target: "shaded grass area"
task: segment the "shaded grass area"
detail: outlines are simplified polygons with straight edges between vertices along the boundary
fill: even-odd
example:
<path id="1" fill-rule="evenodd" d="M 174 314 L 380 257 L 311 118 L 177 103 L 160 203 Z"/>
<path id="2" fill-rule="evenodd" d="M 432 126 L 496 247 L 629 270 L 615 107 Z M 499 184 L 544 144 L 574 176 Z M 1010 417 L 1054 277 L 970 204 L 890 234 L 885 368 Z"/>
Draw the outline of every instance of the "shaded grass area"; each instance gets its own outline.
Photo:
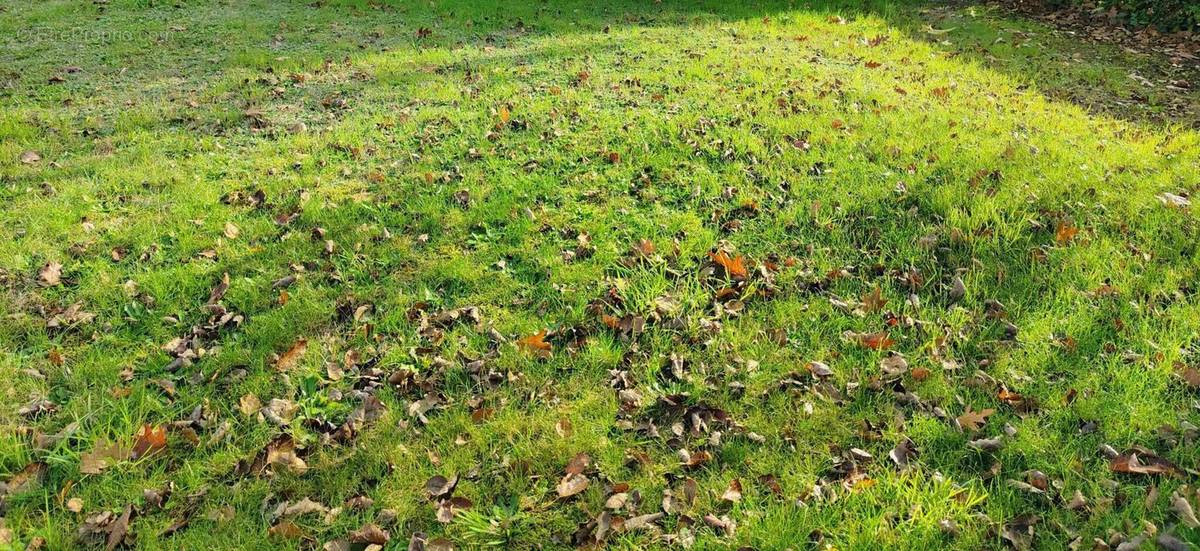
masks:
<path id="1" fill-rule="evenodd" d="M 1197 185 L 1198 135 L 1161 115 L 1180 97 L 1144 91 L 1128 71 L 1153 71 L 1157 62 L 1056 38 L 1034 25 L 966 6 L 922 12 L 916 5 L 692 3 L 424 3 L 419 5 L 111 2 L 103 7 L 62 2 L 3 6 L 4 105 L 0 112 L 0 278 L 4 283 L 0 371 L 10 382 L 0 414 L 4 529 L 19 546 L 41 537 L 49 548 L 104 544 L 130 504 L 129 543 L 147 547 L 296 547 L 348 539 L 367 522 L 383 527 L 401 548 L 418 531 L 462 547 L 561 548 L 591 538 L 611 493 L 638 494 L 611 514 L 626 520 L 661 510 L 664 496 L 694 482 L 698 497 L 643 529 L 613 530 L 609 547 L 695 546 L 992 547 L 1016 540 L 1044 548 L 1159 530 L 1196 542 L 1168 499 L 1192 478 L 1114 474 L 1100 448 L 1144 446 L 1185 469 L 1195 469 L 1196 391 L 1180 374 L 1196 364 L 1195 213 L 1162 205 L 1161 193 L 1189 196 Z M 84 462 L 107 442 L 132 445 L 143 426 L 168 427 L 166 448 L 85 474 Z M 426 481 L 454 474 L 471 505 L 439 523 Z M 590 456 L 587 490 L 564 498 L 556 491 L 570 460 L 581 452 Z M 162 349 L 226 313 L 242 318 L 201 331 L 187 355 Z M 305 498 L 341 511 L 285 515 L 280 507 Z M 441 324 L 437 313 L 478 306 L 480 320 Z M 919 452 L 900 470 L 887 456 L 906 437 Z M 291 405 L 286 425 L 254 411 L 276 399 Z M 306 469 L 278 460 L 282 434 L 296 444 Z M 718 249 L 750 265 L 744 277 L 711 260 Z M 987 408 L 995 411 L 975 433 L 955 419 Z M 884 332 L 891 352 L 862 346 L 856 336 Z M 552 356 L 518 342 L 546 329 Z M 50 262 L 63 265 L 57 284 L 38 275 Z M 903 354 L 910 369 L 897 374 L 887 354 Z M 680 449 L 712 459 L 682 466 Z M 744 488 L 738 500 L 722 499 L 735 479 Z M 815 378 L 811 362 L 822 362 L 833 373 Z M 967 443 L 999 437 L 995 450 Z M 1009 482 L 1039 483 L 1044 495 Z"/>

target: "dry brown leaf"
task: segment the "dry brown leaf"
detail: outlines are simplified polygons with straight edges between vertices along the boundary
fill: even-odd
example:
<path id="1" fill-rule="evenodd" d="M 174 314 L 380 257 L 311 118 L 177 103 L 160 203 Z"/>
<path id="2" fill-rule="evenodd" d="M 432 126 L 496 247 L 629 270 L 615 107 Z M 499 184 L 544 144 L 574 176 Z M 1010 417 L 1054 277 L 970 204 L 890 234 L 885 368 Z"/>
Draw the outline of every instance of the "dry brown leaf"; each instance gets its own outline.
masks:
<path id="1" fill-rule="evenodd" d="M 308 342 L 306 338 L 300 338 L 294 342 L 290 348 L 279 357 L 274 366 L 277 371 L 285 372 L 295 368 L 306 351 L 308 346 Z"/>
<path id="2" fill-rule="evenodd" d="M 740 480 L 735 478 L 730 483 L 728 487 L 722 495 L 721 499 L 728 502 L 735 503 L 741 500 L 742 496 L 742 485 Z"/>
<path id="3" fill-rule="evenodd" d="M 108 527 L 109 533 L 106 544 L 106 549 L 110 551 L 114 550 L 124 542 L 129 530 L 129 525 L 133 512 L 132 505 L 127 504 L 124 509 L 120 517 L 117 519 Z"/>
<path id="4" fill-rule="evenodd" d="M 430 498 L 434 499 L 451 497 L 457 485 L 458 481 L 457 475 L 453 475 L 449 478 L 439 475 L 435 475 L 428 480 L 425 485 L 425 489 Z"/>
<path id="5" fill-rule="evenodd" d="M 581 452 L 573 457 L 568 463 L 564 471 L 569 474 L 578 474 L 584 472 L 591 464 L 592 460 L 588 454 Z"/>
<path id="6" fill-rule="evenodd" d="M 218 283 L 210 292 L 210 296 L 206 304 L 213 305 L 219 302 L 224 297 L 230 286 L 230 280 L 229 275 L 226 271 L 222 276 L 221 280 Z"/>
<path id="7" fill-rule="evenodd" d="M 650 257 L 656 252 L 656 248 L 653 242 L 647 239 L 640 239 L 633 247 L 634 256 Z"/>
<path id="8" fill-rule="evenodd" d="M 61 284 L 62 264 L 57 262 L 50 261 L 39 270 L 38 279 L 39 286 L 48 287 L 56 286 Z"/>
<path id="9" fill-rule="evenodd" d="M 867 312 L 871 313 L 880 311 L 888 303 L 887 299 L 882 296 L 882 292 L 880 286 L 875 286 L 871 292 L 866 294 L 861 297 L 861 301 L 863 305 L 863 309 Z"/>
<path id="10" fill-rule="evenodd" d="M 587 476 L 580 473 L 567 473 L 560 481 L 557 487 L 557 492 L 559 496 L 565 498 L 581 493 L 588 487 L 590 482 Z"/>
<path id="11" fill-rule="evenodd" d="M 1121 453 L 1110 461 L 1110 468 L 1113 472 L 1131 474 L 1154 475 L 1162 474 L 1173 475 L 1178 474 L 1182 471 L 1174 464 L 1168 460 L 1158 456 L 1148 450 L 1137 448 L 1132 448 Z"/>
<path id="12" fill-rule="evenodd" d="M 1193 509 L 1190 503 L 1185 496 L 1177 492 L 1172 494 L 1171 499 L 1172 507 L 1181 521 L 1187 526 L 1191 528 L 1200 528 L 1200 519 L 1197 518 Z"/>
<path id="13" fill-rule="evenodd" d="M 273 465 L 286 466 L 293 472 L 297 474 L 302 474 L 307 470 L 308 466 L 297 454 L 294 440 L 289 436 L 285 435 L 268 444 L 267 450 L 266 463 Z"/>
<path id="14" fill-rule="evenodd" d="M 269 536 L 275 537 L 280 539 L 291 540 L 300 539 L 305 537 L 305 531 L 293 522 L 289 520 L 284 520 L 273 526 L 268 531 Z"/>
<path id="15" fill-rule="evenodd" d="M 46 463 L 38 462 L 34 462 L 29 464 L 23 469 L 15 474 L 2 486 L 0 486 L 0 497 L 36 490 L 40 488 L 49 468 Z"/>
<path id="16" fill-rule="evenodd" d="M 973 411 L 968 407 L 967 411 L 956 419 L 960 427 L 967 431 L 974 432 L 978 431 L 986 422 L 987 418 L 995 412 L 995 409 L 988 408 L 977 411 Z"/>
<path id="17" fill-rule="evenodd" d="M 244 415 L 248 416 L 253 415 L 262 409 L 262 403 L 256 395 L 248 393 L 239 399 L 239 409 Z"/>
<path id="18" fill-rule="evenodd" d="M 390 534 L 373 523 L 368 523 L 348 535 L 348 538 L 351 543 L 363 544 L 384 545 L 390 540 Z"/>
<path id="19" fill-rule="evenodd" d="M 119 462 L 128 459 L 130 453 L 128 449 L 116 443 L 97 443 L 91 451 L 82 454 L 80 458 L 80 473 L 96 475 Z"/>

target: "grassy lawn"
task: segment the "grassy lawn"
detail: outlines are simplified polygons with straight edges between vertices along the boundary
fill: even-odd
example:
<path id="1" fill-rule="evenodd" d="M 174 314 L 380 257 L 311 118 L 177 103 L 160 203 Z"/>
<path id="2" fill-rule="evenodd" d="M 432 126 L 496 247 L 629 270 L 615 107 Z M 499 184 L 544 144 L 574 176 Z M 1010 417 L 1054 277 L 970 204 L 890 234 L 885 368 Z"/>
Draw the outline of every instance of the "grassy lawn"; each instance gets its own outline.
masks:
<path id="1" fill-rule="evenodd" d="M 1167 61 L 1095 44 L 979 6 L 928 7 L 913 3 L 566 1 L 283 2 L 114 0 L 0 3 L 0 441 L 0 547 L 279 548 L 527 548 L 1047 548 L 1200 543 L 1196 470 L 1200 468 L 1200 225 L 1187 197 L 1200 187 L 1200 78 L 1187 88 Z"/>

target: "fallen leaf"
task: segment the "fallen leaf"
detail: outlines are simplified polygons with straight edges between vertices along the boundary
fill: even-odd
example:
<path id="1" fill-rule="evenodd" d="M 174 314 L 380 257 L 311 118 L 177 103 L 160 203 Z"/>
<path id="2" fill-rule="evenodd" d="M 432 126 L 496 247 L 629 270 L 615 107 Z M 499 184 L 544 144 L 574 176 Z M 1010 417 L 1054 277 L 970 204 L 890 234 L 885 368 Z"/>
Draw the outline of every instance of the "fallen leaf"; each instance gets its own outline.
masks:
<path id="1" fill-rule="evenodd" d="M 1031 547 L 1034 535 L 1034 526 L 1041 520 L 1040 517 L 1030 514 L 1014 517 L 1002 527 L 1001 534 L 1002 538 L 1008 541 L 1014 547 L 1019 550 L 1026 550 Z"/>
<path id="2" fill-rule="evenodd" d="M 131 460 L 137 460 L 165 448 L 167 444 L 167 435 L 165 427 L 156 427 L 149 424 L 144 424 L 135 437 L 135 442 L 129 456 Z"/>
<path id="3" fill-rule="evenodd" d="M 569 474 L 578 474 L 584 472 L 591 464 L 592 460 L 588 454 L 581 452 L 573 457 L 568 463 L 564 471 Z"/>
<path id="4" fill-rule="evenodd" d="M 128 449 L 116 443 L 97 443 L 90 452 L 83 453 L 80 457 L 80 472 L 84 474 L 98 475 L 108 468 L 121 461 L 128 459 L 130 453 Z"/>
<path id="5" fill-rule="evenodd" d="M 1200 369 L 1182 364 L 1177 364 L 1176 367 L 1178 376 L 1184 381 L 1187 386 L 1193 389 L 1200 389 Z"/>
<path id="6" fill-rule="evenodd" d="M 61 263 L 50 261 L 39 270 L 38 279 L 39 286 L 46 287 L 56 286 L 61 284 L 61 276 L 63 267 Z"/>
<path id="7" fill-rule="evenodd" d="M 308 469 L 307 465 L 297 454 L 294 441 L 290 436 L 284 435 L 267 445 L 267 451 L 266 462 L 271 465 L 276 465 L 288 467 L 293 473 L 302 474 Z"/>
<path id="8" fill-rule="evenodd" d="M 21 163 L 30 165 L 39 162 L 42 158 L 41 154 L 36 151 L 30 150 L 26 150 L 20 154 L 19 159 Z"/>
<path id="9" fill-rule="evenodd" d="M 1190 206 L 1190 200 L 1186 197 L 1180 196 L 1172 193 L 1164 192 L 1157 196 L 1158 200 L 1165 206 L 1169 208 L 1178 208 L 1183 209 Z"/>
<path id="10" fill-rule="evenodd" d="M 881 369 L 885 376 L 890 377 L 898 377 L 908 372 L 909 368 L 908 362 L 902 355 L 894 353 L 888 353 L 890 354 L 881 360 L 880 365 Z"/>
<path id="11" fill-rule="evenodd" d="M 249 416 L 259 412 L 262 408 L 262 404 L 258 397 L 253 394 L 248 393 L 239 399 L 239 409 L 244 415 Z"/>
<path id="12" fill-rule="evenodd" d="M 288 540 L 300 539 L 305 536 L 305 532 L 296 524 L 289 520 L 284 520 L 268 529 L 269 536 Z"/>
<path id="13" fill-rule="evenodd" d="M 966 289 L 965 284 L 961 276 L 956 275 L 952 280 L 949 293 L 949 298 L 951 303 L 956 303 L 965 297 L 966 293 Z"/>
<path id="14" fill-rule="evenodd" d="M 860 333 L 852 331 L 846 331 L 843 335 L 846 339 L 856 343 L 863 347 L 875 350 L 885 350 L 890 348 L 895 344 L 894 340 L 890 338 L 886 331 L 881 331 L 874 333 Z"/>
<path id="15" fill-rule="evenodd" d="M 724 269 L 726 275 L 735 280 L 742 280 L 746 279 L 748 275 L 748 271 L 744 263 L 744 256 L 731 257 L 724 251 L 719 250 L 715 253 L 709 253 L 709 258 L 716 264 L 720 266 Z"/>
<path id="16" fill-rule="evenodd" d="M 989 408 L 977 411 L 972 411 L 969 406 L 966 411 L 956 419 L 960 427 L 967 431 L 974 432 L 978 431 L 986 422 L 987 417 L 995 413 L 994 409 Z"/>
<path id="17" fill-rule="evenodd" d="M 436 499 L 450 497 L 454 491 L 458 482 L 458 475 L 453 475 L 449 478 L 439 475 L 435 475 L 428 480 L 425 485 L 425 489 L 430 498 Z"/>
<path id="18" fill-rule="evenodd" d="M 315 513 L 325 514 L 329 512 L 329 508 L 306 497 L 305 497 L 293 504 L 288 505 L 282 512 L 283 516 L 288 517 L 295 517 Z"/>
<path id="19" fill-rule="evenodd" d="M 109 534 L 106 544 L 106 550 L 111 551 L 123 543 L 129 530 L 129 525 L 133 512 L 132 505 L 127 504 L 124 509 L 120 517 L 113 522 L 109 527 Z"/>
<path id="20" fill-rule="evenodd" d="M 590 482 L 587 476 L 580 473 L 567 473 L 560 481 L 557 487 L 557 492 L 560 497 L 564 498 L 576 495 L 584 491 L 588 487 Z"/>
<path id="21" fill-rule="evenodd" d="M 390 540 L 390 534 L 375 524 L 368 523 L 349 534 L 348 538 L 351 543 L 363 544 L 384 545 Z"/>
<path id="22" fill-rule="evenodd" d="M 1132 448 L 1121 453 L 1110 461 L 1110 468 L 1113 472 L 1131 474 L 1153 475 L 1164 474 L 1173 475 L 1182 472 L 1175 464 L 1147 450 L 1139 448 Z"/>
<path id="23" fill-rule="evenodd" d="M 240 234 L 240 229 L 236 225 L 231 222 L 226 222 L 224 226 L 224 234 L 227 238 L 232 239 L 236 239 Z"/>
<path id="24" fill-rule="evenodd" d="M 777 496 L 781 496 L 784 494 L 782 487 L 775 476 L 771 474 L 766 474 L 758 477 L 758 482 L 764 486 L 773 494 Z"/>
<path id="25" fill-rule="evenodd" d="M 870 292 L 861 297 L 861 301 L 863 305 L 863 309 L 867 312 L 871 313 L 881 311 L 888 301 L 882 295 L 881 287 L 877 286 Z"/>
<path id="26" fill-rule="evenodd" d="M 822 362 L 816 361 L 812 361 L 805 365 L 808 372 L 818 378 L 827 378 L 833 375 L 834 373 L 828 365 Z"/>
<path id="27" fill-rule="evenodd" d="M 230 286 L 230 280 L 229 275 L 226 271 L 222 276 L 221 280 L 214 287 L 210 292 L 210 296 L 206 304 L 209 305 L 215 305 L 224 297 Z"/>
<path id="28" fill-rule="evenodd" d="M 279 357 L 274 366 L 277 371 L 284 372 L 289 371 L 295 367 L 306 351 L 308 346 L 308 341 L 304 338 L 300 338 L 294 342 L 290 348 Z"/>
<path id="29" fill-rule="evenodd" d="M 633 247 L 634 256 L 649 257 L 655 254 L 656 248 L 653 242 L 647 239 L 640 239 Z"/>
<path id="30" fill-rule="evenodd" d="M 911 439 L 905 437 L 897 443 L 897 444 L 889 453 L 889 457 L 896 465 L 899 470 L 904 470 L 908 468 L 911 458 L 918 455 L 915 445 Z"/>
<path id="31" fill-rule="evenodd" d="M 544 340 L 548 331 L 544 329 L 537 333 L 520 339 L 517 342 L 518 347 L 534 352 L 537 356 L 548 357 L 551 353 L 553 346 Z"/>
<path id="32" fill-rule="evenodd" d="M 1155 540 L 1156 544 L 1162 549 L 1166 551 L 1190 551 L 1193 547 L 1187 543 L 1164 531 L 1157 536 Z"/>
<path id="33" fill-rule="evenodd" d="M 1080 230 L 1069 222 L 1060 222 L 1057 227 L 1055 234 L 1055 239 L 1058 244 L 1066 244 L 1072 241 Z"/>
<path id="34" fill-rule="evenodd" d="M 1187 526 L 1191 528 L 1200 528 L 1200 520 L 1198 520 L 1190 503 L 1185 496 L 1178 492 L 1174 492 L 1171 497 L 1171 501 L 1172 507 L 1181 521 Z"/>
<path id="35" fill-rule="evenodd" d="M 726 502 L 735 503 L 740 501 L 742 497 L 742 485 L 740 480 L 735 478 L 730 483 L 728 487 L 722 495 L 721 499 Z"/>
<path id="36" fill-rule="evenodd" d="M 621 527 L 622 531 L 627 532 L 642 529 L 651 525 L 665 516 L 661 511 L 657 513 L 646 514 L 633 517 L 625 520 Z"/>
<path id="37" fill-rule="evenodd" d="M 27 492 L 35 490 L 41 487 L 44 479 L 48 471 L 47 463 L 35 462 L 27 465 L 20 471 L 11 476 L 8 481 L 0 485 L 0 499 L 7 495 L 13 495 Z"/>

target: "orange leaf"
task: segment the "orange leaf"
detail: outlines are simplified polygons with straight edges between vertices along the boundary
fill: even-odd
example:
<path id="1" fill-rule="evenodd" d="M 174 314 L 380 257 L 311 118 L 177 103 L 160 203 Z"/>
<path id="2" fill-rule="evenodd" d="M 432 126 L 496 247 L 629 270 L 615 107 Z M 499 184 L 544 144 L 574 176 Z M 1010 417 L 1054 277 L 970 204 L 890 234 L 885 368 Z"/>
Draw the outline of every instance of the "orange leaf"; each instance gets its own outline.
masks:
<path id="1" fill-rule="evenodd" d="M 295 367 L 306 351 L 308 344 L 306 338 L 300 338 L 285 352 L 280 356 L 275 365 L 276 371 L 288 371 Z"/>
<path id="2" fill-rule="evenodd" d="M 130 459 L 135 460 L 167 447 L 167 436 L 165 427 L 155 427 L 149 424 L 145 424 L 139 431 L 136 436 L 136 440 L 133 448 L 130 454 Z"/>
<path id="3" fill-rule="evenodd" d="M 526 337 L 522 338 L 517 341 L 518 346 L 525 349 L 547 353 L 552 350 L 552 345 L 543 340 L 547 334 L 547 330 L 543 329 L 539 333 Z"/>
<path id="4" fill-rule="evenodd" d="M 744 279 L 748 276 L 748 272 L 744 264 L 744 256 L 739 256 L 732 258 L 722 250 L 715 253 L 709 253 L 710 259 L 724 269 L 727 275 L 734 279 Z"/>
<path id="5" fill-rule="evenodd" d="M 1003 402 L 1013 405 L 1017 405 L 1023 402 L 1024 398 L 1019 394 L 1002 388 L 998 394 L 998 399 Z"/>
<path id="6" fill-rule="evenodd" d="M 881 331 L 874 333 L 859 333 L 848 331 L 843 335 L 864 347 L 875 350 L 883 350 L 891 348 L 896 342 L 889 337 L 886 331 Z"/>
<path id="7" fill-rule="evenodd" d="M 647 257 L 652 255 L 656 252 L 656 247 L 652 241 L 645 239 L 641 239 L 633 247 L 634 252 Z"/>
<path id="8" fill-rule="evenodd" d="M 1079 229 L 1068 222 L 1069 223 L 1060 223 L 1056 229 L 1055 238 L 1056 242 L 1060 244 L 1065 244 L 1073 240 L 1079 230 Z"/>

